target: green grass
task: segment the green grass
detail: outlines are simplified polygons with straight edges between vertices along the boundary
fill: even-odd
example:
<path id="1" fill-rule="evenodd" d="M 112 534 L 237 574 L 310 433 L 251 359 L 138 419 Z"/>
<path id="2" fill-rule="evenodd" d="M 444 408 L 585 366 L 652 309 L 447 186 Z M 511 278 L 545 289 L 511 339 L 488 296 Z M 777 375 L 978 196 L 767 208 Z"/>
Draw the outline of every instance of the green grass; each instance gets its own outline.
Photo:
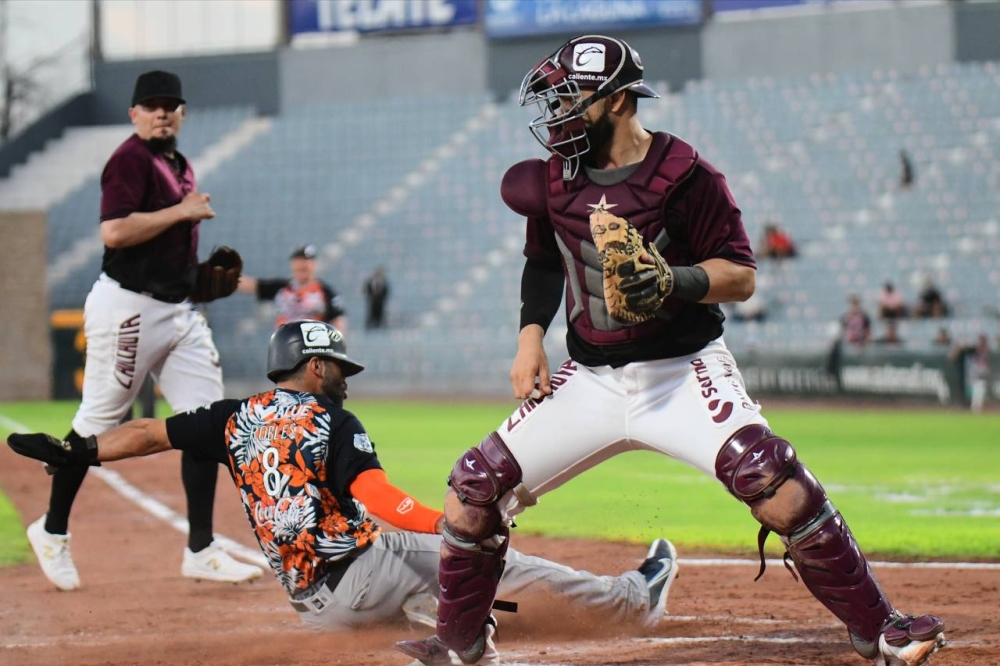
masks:
<path id="1" fill-rule="evenodd" d="M 885 555 L 920 558 L 1000 558 L 1000 416 L 937 411 L 884 411 L 813 410 L 768 410 L 772 428 L 795 444 L 801 458 L 820 478 L 866 551 Z M 758 526 L 746 509 L 727 494 L 715 480 L 661 455 L 635 451 L 612 459 L 543 497 L 539 505 L 518 517 L 518 532 L 644 542 L 664 534 L 688 552 L 708 549 L 744 553 L 754 552 Z M 391 480 L 423 501 L 440 507 L 448 473 L 457 456 L 504 420 L 514 403 L 478 404 L 422 402 L 351 401 L 348 406 L 362 419 L 370 433 Z M 0 413 L 27 425 L 61 434 L 68 429 L 75 403 L 11 404 L 0 404 Z M 0 507 L 0 535 L 20 532 L 20 523 Z M 6 538 L 0 544 L 0 561 L 9 560 Z M 777 538 L 771 537 L 769 552 L 780 553 Z"/>

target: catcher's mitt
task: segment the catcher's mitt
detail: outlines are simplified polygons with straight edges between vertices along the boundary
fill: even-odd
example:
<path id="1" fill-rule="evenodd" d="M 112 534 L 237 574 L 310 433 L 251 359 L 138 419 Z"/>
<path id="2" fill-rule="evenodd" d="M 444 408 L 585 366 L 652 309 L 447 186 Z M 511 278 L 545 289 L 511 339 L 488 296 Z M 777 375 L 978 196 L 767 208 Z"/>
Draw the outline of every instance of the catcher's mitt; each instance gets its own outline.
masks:
<path id="1" fill-rule="evenodd" d="M 235 292 L 240 278 L 243 264 L 241 256 L 235 249 L 225 246 L 220 246 L 212 251 L 206 261 L 199 264 L 197 268 L 196 284 L 190 298 L 193 303 L 204 303 L 228 296 Z"/>
<path id="2" fill-rule="evenodd" d="M 628 221 L 605 211 L 595 210 L 590 217 L 590 228 L 603 268 L 604 297 L 609 314 L 618 321 L 631 324 L 639 323 L 650 319 L 673 289 L 673 273 L 654 245 L 646 247 L 640 234 Z"/>

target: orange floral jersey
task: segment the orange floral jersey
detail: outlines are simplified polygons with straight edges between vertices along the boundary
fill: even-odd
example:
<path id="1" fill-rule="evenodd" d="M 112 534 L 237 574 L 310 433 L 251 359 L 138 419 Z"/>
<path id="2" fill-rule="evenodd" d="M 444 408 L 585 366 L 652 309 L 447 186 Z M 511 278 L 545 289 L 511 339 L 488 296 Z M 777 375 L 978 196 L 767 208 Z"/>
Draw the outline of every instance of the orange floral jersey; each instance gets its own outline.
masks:
<path id="1" fill-rule="evenodd" d="M 306 590 L 324 573 L 324 562 L 338 560 L 368 546 L 379 535 L 379 528 L 367 515 L 365 507 L 350 496 L 347 489 L 355 476 L 368 469 L 381 469 L 373 447 L 358 419 L 322 396 L 281 389 L 276 389 L 238 402 L 225 424 L 225 440 L 231 474 L 240 490 L 245 510 L 259 544 L 279 580 L 290 594 Z"/>

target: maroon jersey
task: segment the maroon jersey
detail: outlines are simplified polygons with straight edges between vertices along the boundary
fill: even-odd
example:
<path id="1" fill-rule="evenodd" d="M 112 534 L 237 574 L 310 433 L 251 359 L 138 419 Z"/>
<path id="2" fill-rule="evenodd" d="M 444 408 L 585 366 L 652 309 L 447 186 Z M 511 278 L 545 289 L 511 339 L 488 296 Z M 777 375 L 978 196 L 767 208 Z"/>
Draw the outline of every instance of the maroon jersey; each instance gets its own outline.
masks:
<path id="1" fill-rule="evenodd" d="M 117 149 L 108 161 L 102 174 L 101 221 L 124 218 L 135 212 L 153 212 L 178 204 L 188 192 L 196 190 L 194 174 L 187 160 L 175 151 L 176 160 L 173 164 L 162 155 L 152 152 L 145 141 L 134 134 Z M 182 222 L 171 226 L 155 237 L 141 244 L 122 248 L 105 248 L 101 270 L 130 290 L 150 292 L 161 297 L 181 300 L 189 294 L 194 284 L 197 263 L 198 223 Z"/>
<path id="2" fill-rule="evenodd" d="M 567 340 L 571 357 L 586 365 L 623 365 L 629 362 L 681 356 L 695 352 L 722 334 L 724 317 L 718 305 L 707 305 L 668 298 L 654 318 L 634 325 L 624 324 L 611 318 L 604 303 L 602 269 L 589 228 L 589 215 L 598 205 L 633 224 L 648 244 L 656 245 L 669 265 L 690 266 L 714 257 L 749 266 L 756 266 L 739 211 L 721 174 L 683 141 L 664 133 L 655 133 L 645 159 L 620 181 L 605 185 L 594 182 L 603 172 L 580 173 L 573 181 L 563 181 L 561 159 L 551 158 L 544 170 L 534 170 L 545 181 L 542 186 L 544 206 L 531 207 L 513 196 L 506 177 L 504 198 L 515 211 L 528 215 L 525 256 L 532 261 L 563 265 L 566 276 L 566 310 L 569 329 Z"/>

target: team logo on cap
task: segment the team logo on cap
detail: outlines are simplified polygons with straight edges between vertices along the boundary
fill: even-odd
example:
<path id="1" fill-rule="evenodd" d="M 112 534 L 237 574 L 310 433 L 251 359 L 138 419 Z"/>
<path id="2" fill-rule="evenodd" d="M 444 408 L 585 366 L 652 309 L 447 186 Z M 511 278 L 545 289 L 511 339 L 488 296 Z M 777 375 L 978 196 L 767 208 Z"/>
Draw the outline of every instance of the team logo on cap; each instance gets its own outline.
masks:
<path id="1" fill-rule="evenodd" d="M 605 68 L 605 45 L 598 43 L 579 43 L 574 46 L 573 57 L 573 69 L 578 72 L 603 72 Z"/>
<path id="2" fill-rule="evenodd" d="M 303 342 L 308 347 L 330 347 L 332 344 L 330 331 L 323 323 L 302 323 L 300 326 Z"/>

